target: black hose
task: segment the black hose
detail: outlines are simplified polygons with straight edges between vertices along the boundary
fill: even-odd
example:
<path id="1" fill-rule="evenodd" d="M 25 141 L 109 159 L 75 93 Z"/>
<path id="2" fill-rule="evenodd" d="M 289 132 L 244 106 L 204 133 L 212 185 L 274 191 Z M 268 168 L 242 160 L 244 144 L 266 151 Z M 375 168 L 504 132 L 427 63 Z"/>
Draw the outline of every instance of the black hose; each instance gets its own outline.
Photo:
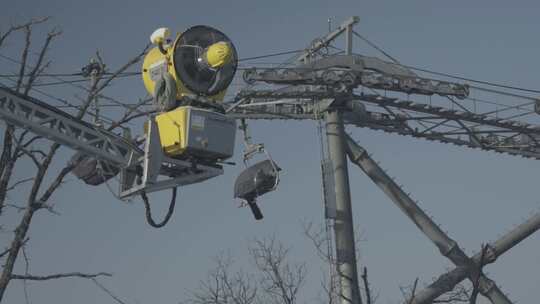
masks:
<path id="1" fill-rule="evenodd" d="M 164 226 L 170 219 L 174 211 L 175 206 L 176 202 L 177 188 L 175 187 L 176 188 L 172 188 L 172 195 L 171 200 L 168 211 L 165 217 L 162 222 L 158 223 L 155 222 L 152 217 L 151 210 L 151 209 L 148 198 L 145 192 L 141 192 L 141 197 L 144 203 L 145 209 L 145 213 L 147 221 L 149 225 L 155 228 L 160 228 Z"/>

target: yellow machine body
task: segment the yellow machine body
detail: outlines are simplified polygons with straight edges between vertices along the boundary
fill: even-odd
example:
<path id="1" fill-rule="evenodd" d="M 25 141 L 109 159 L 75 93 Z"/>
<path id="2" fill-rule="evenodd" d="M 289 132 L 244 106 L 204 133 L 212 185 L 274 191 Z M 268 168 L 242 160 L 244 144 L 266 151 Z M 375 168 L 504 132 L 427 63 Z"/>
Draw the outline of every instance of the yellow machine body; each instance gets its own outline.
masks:
<path id="1" fill-rule="evenodd" d="M 144 59 L 142 67 L 142 76 L 145 87 L 150 95 L 154 95 L 156 78 L 163 72 L 170 74 L 176 82 L 177 94 L 178 101 L 187 95 L 194 95 L 194 93 L 187 89 L 176 74 L 174 60 L 174 52 L 175 46 L 181 35 L 179 34 L 172 45 L 164 48 L 165 54 L 162 53 L 159 47 L 156 47 L 150 50 Z M 214 67 L 218 67 L 230 60 L 231 56 L 230 46 L 223 42 L 219 42 L 211 46 L 204 56 L 210 66 Z M 213 96 L 206 97 L 216 102 L 222 101 L 226 93 L 226 89 Z"/>
<path id="2" fill-rule="evenodd" d="M 194 26 L 177 35 L 173 43 L 165 39 L 169 33 L 167 28 L 160 28 L 153 33 L 150 40 L 158 46 L 149 51 L 144 59 L 142 67 L 142 77 L 146 90 L 155 97 L 157 106 L 167 105 L 158 109 L 162 112 L 155 117 L 162 149 L 167 156 L 175 158 L 193 158 L 217 161 L 228 158 L 232 156 L 235 141 L 236 123 L 234 119 L 228 118 L 225 114 L 190 106 L 180 106 L 184 100 L 191 100 L 198 97 L 202 97 L 203 103 L 209 100 L 217 103 L 223 100 L 227 89 L 234 76 L 237 64 L 237 54 L 233 44 L 224 34 L 215 29 L 205 26 Z M 156 92 L 156 85 L 160 81 L 159 92 Z M 160 97 L 167 102 L 160 103 Z M 174 60 L 186 60 L 177 62 Z"/>
<path id="3" fill-rule="evenodd" d="M 211 159 L 226 159 L 232 156 L 234 152 L 236 125 L 235 120 L 230 118 L 223 114 L 190 106 L 181 106 L 174 110 L 157 115 L 155 118 L 158 128 L 161 145 L 165 154 L 171 157 L 179 157 L 188 155 Z"/>

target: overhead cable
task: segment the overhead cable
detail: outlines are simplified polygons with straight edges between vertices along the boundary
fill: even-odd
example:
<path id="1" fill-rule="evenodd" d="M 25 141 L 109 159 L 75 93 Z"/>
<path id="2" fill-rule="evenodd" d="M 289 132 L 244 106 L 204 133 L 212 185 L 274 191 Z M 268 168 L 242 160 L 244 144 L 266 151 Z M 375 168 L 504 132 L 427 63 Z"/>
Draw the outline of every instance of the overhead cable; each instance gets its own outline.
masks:
<path id="1" fill-rule="evenodd" d="M 420 68 L 414 66 L 404 65 L 397 60 L 375 44 L 366 38 L 355 31 L 353 31 L 353 34 L 381 53 L 387 57 L 395 64 L 409 69 L 427 73 L 440 76 L 461 80 L 476 83 L 497 87 L 527 92 L 534 93 L 540 93 L 540 90 L 524 88 L 505 84 L 497 83 L 489 81 L 479 80 L 447 73 L 433 71 L 428 69 Z M 474 87 L 478 89 L 483 89 L 480 87 Z"/>
<path id="2" fill-rule="evenodd" d="M 244 61 L 266 58 L 279 56 L 284 55 L 298 53 L 306 51 L 303 49 L 300 50 L 297 50 L 287 51 L 269 54 L 265 55 L 250 57 L 242 58 L 238 59 L 239 62 Z"/>

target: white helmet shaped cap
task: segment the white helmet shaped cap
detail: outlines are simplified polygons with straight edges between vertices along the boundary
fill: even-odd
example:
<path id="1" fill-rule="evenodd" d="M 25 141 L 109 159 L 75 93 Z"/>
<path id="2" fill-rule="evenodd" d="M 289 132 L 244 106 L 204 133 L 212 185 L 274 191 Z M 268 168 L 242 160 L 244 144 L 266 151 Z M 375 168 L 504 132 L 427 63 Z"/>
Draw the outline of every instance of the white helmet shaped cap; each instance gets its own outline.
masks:
<path id="1" fill-rule="evenodd" d="M 150 37 L 150 39 L 151 43 L 156 44 L 160 44 L 164 42 L 170 35 L 170 31 L 169 28 L 163 27 L 155 30 Z"/>

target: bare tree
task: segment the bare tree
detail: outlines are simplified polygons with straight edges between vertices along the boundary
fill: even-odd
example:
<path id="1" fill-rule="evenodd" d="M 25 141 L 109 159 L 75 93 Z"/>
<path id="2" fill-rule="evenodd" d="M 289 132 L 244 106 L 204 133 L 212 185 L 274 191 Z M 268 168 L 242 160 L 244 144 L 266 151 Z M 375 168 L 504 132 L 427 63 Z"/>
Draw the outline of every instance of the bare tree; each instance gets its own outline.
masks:
<path id="1" fill-rule="evenodd" d="M 310 223 L 303 223 L 304 235 L 309 239 L 316 250 L 317 254 L 326 267 L 330 268 L 329 277 L 323 276 L 321 284 L 326 296 L 326 302 L 330 304 L 337 303 L 341 296 L 339 292 L 339 278 L 340 274 L 338 271 L 337 262 L 333 255 L 332 239 L 328 235 L 327 228 L 323 226 L 314 227 L 313 223 L 309 222 Z M 362 273 L 360 277 L 362 281 L 359 284 L 364 296 L 360 303 L 374 304 L 379 296 L 374 294 L 369 282 L 368 271 L 367 267 L 363 267 Z M 363 240 L 362 236 L 360 233 L 355 237 L 356 245 L 356 252 L 360 252 L 360 244 Z M 356 231 L 360 231 L 360 229 L 355 229 Z"/>
<path id="2" fill-rule="evenodd" d="M 453 290 L 447 293 L 442 295 L 438 298 L 433 301 L 433 303 L 445 303 L 452 304 L 465 303 L 469 303 L 471 296 L 471 289 L 463 284 L 458 284 Z M 412 303 L 415 299 L 416 293 L 418 289 L 419 280 L 420 279 L 416 278 L 412 285 L 399 287 L 403 297 L 405 303 Z"/>
<path id="3" fill-rule="evenodd" d="M 252 304 L 256 302 L 258 288 L 256 283 L 250 274 L 240 271 L 233 272 L 231 268 L 233 261 L 230 255 L 226 255 L 222 254 L 215 259 L 216 265 L 214 269 L 209 272 L 207 278 L 199 283 L 198 289 L 190 293 L 190 298 L 187 302 L 194 304 L 224 304 L 228 303 L 239 304 Z"/>
<path id="4" fill-rule="evenodd" d="M 17 261 L 23 253 L 28 266 L 25 249 L 29 239 L 29 233 L 32 221 L 37 212 L 43 210 L 55 213 L 54 209 L 55 203 L 51 199 L 56 191 L 60 189 L 66 177 L 78 163 L 70 163 L 57 172 L 53 172 L 55 157 L 61 146 L 57 143 L 51 143 L 39 136 L 33 136 L 26 130 L 17 129 L 13 125 L 7 124 L 4 133 L 2 152 L 0 156 L 0 215 L 4 215 L 4 209 L 10 207 L 14 208 L 22 214 L 13 232 L 13 237 L 9 245 L 0 255 L 3 260 L 2 271 L 0 275 L 0 303 L 11 280 L 40 281 L 75 277 L 95 280 L 99 276 L 111 276 L 105 272 L 100 272 L 92 274 L 75 272 L 42 275 L 29 274 L 27 266 L 24 274 L 17 274 L 13 272 Z M 20 60 L 19 71 L 12 89 L 25 96 L 31 93 L 35 84 L 52 62 L 46 60 L 51 43 L 62 33 L 56 29 L 49 31 L 37 54 L 37 59 L 31 60 L 30 54 L 33 40 L 32 34 L 35 26 L 44 24 L 50 18 L 38 18 L 23 24 L 10 26 L 4 33 L 0 32 L 0 49 L 7 40 L 17 38 L 17 34 L 21 33 L 24 39 Z M 100 68 L 95 74 L 90 87 L 84 88 L 86 96 L 80 105 L 69 104 L 74 110 L 73 116 L 82 120 L 90 114 L 89 108 L 97 96 L 101 96 L 103 91 L 120 75 L 140 60 L 147 50 L 147 45 L 141 52 L 111 73 L 104 73 L 105 65 L 100 55 L 96 53 L 98 64 Z M 27 177 L 20 180 L 14 181 L 14 169 L 23 161 L 32 163 L 35 168 L 34 172 Z M 121 126 L 132 119 L 140 116 L 133 107 L 127 109 L 118 121 L 113 122 L 105 128 L 110 131 Z M 26 186 L 26 202 L 22 204 L 8 202 L 8 192 L 17 189 L 22 186 Z"/>
<path id="5" fill-rule="evenodd" d="M 305 281 L 307 271 L 305 263 L 297 264 L 291 264 L 288 260 L 289 248 L 287 248 L 273 236 L 266 239 L 253 239 L 252 246 L 248 249 L 260 274 L 260 285 L 265 294 L 273 303 L 292 304 L 297 304 L 298 294 Z"/>
<path id="6" fill-rule="evenodd" d="M 215 260 L 216 267 L 209 272 L 204 280 L 200 281 L 195 291 L 189 292 L 186 303 L 195 304 L 255 304 L 259 303 L 292 304 L 298 303 L 298 295 L 304 284 L 307 272 L 306 264 L 293 264 L 289 262 L 289 248 L 286 247 L 274 237 L 263 239 L 256 239 L 252 241 L 248 251 L 255 265 L 255 271 L 247 273 L 242 270 L 236 271 L 232 269 L 233 261 L 230 255 L 220 255 Z"/>
<path id="7" fill-rule="evenodd" d="M 294 264 L 289 261 L 289 249 L 273 236 L 263 239 L 255 239 L 250 242 L 248 251 L 256 266 L 252 272 L 237 271 L 233 269 L 233 260 L 230 255 L 220 255 L 215 260 L 215 268 L 210 271 L 205 279 L 200 281 L 196 290 L 188 293 L 187 304 L 265 304 L 269 303 L 280 304 L 293 304 L 303 300 L 298 296 L 307 278 L 307 267 L 306 263 Z M 335 270 L 335 259 L 328 253 L 327 246 L 328 239 L 325 235 L 325 229 L 321 226 L 315 228 L 309 223 L 303 225 L 305 235 L 312 243 L 324 266 Z M 453 290 L 437 298 L 433 303 L 457 304 L 462 303 L 477 303 L 473 295 L 475 288 L 462 283 L 457 285 Z M 325 299 L 321 302 L 331 304 L 339 300 L 339 287 L 332 283 L 332 276 L 337 275 L 331 273 L 329 277 L 322 276 L 321 286 L 325 294 Z M 373 304 L 377 302 L 378 294 L 374 294 L 369 280 L 367 267 L 362 267 L 361 281 L 364 303 Z M 420 286 L 420 281 L 417 277 L 410 286 L 399 286 L 405 303 L 413 303 L 415 295 Z"/>

